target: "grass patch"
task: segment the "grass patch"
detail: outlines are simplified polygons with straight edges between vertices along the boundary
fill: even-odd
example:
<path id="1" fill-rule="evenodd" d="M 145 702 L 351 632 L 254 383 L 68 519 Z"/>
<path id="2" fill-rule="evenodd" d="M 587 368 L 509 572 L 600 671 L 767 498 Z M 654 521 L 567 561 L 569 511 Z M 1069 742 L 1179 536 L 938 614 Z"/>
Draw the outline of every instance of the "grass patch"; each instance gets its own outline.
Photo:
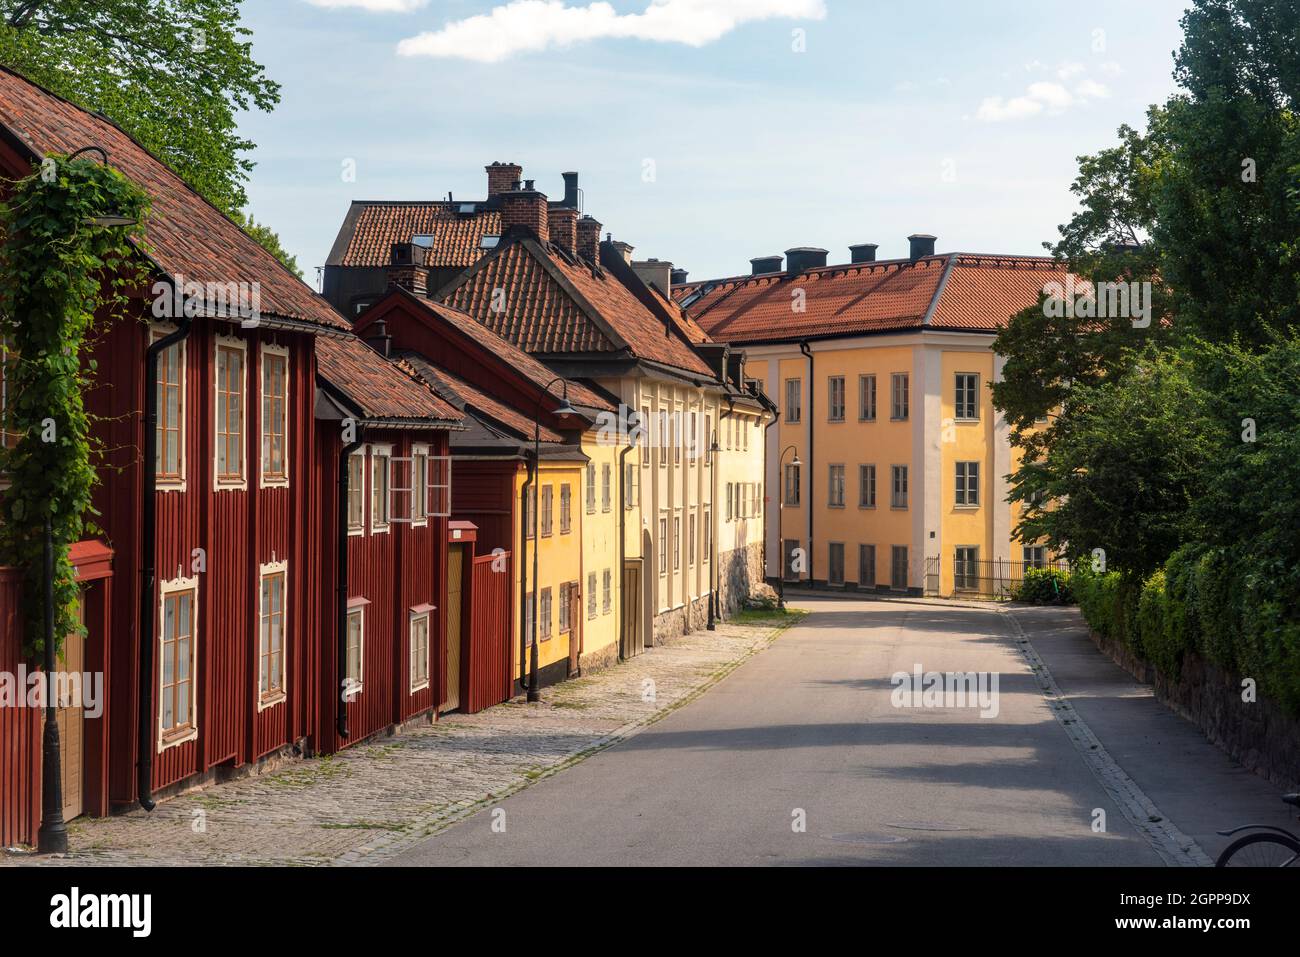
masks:
<path id="1" fill-rule="evenodd" d="M 357 829 L 364 830 L 377 830 L 398 832 L 405 831 L 409 825 L 384 822 L 360 821 L 358 822 L 334 823 L 323 823 L 319 825 L 322 829 L 337 830 Z"/>
<path id="2" fill-rule="evenodd" d="M 809 612 L 803 609 L 788 608 L 784 610 L 779 609 L 753 609 L 743 610 L 725 620 L 729 623 L 744 625 L 752 624 L 791 625 L 798 623 L 802 618 L 806 617 Z"/>

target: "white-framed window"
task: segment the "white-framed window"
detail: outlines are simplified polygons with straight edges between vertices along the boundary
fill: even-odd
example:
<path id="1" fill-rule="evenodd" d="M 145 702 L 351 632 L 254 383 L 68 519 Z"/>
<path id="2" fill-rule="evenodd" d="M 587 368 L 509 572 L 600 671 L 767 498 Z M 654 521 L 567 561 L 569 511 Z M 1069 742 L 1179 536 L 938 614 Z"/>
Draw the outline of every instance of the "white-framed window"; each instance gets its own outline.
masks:
<path id="1" fill-rule="evenodd" d="M 365 531 L 365 470 L 366 455 L 365 448 L 363 447 L 349 455 L 348 464 L 348 535 L 363 535 Z"/>
<path id="2" fill-rule="evenodd" d="M 1023 563 L 1026 568 L 1034 568 L 1041 569 L 1047 567 L 1047 560 L 1046 547 L 1042 545 L 1026 545 L 1022 547 L 1022 553 Z"/>
<path id="3" fill-rule="evenodd" d="M 658 571 L 661 578 L 667 574 L 667 537 L 668 519 L 664 516 L 659 517 L 658 542 Z"/>
<path id="4" fill-rule="evenodd" d="M 430 497 L 430 450 L 428 444 L 414 444 L 412 448 L 411 461 L 411 499 L 410 506 L 412 525 L 416 527 L 424 527 L 428 525 Z"/>
<path id="5" fill-rule="evenodd" d="M 800 502 L 800 466 L 788 462 L 784 467 L 784 505 L 789 506 L 798 506 Z"/>
<path id="6" fill-rule="evenodd" d="M 541 508 L 541 537 L 550 537 L 553 532 L 553 486 L 548 484 L 542 487 Z"/>
<path id="7" fill-rule="evenodd" d="M 185 424 L 186 402 L 186 342 L 182 340 L 163 350 L 158 359 L 156 451 L 155 462 L 156 489 L 160 491 L 184 491 L 186 487 L 186 433 Z M 176 331 L 176 326 L 169 324 L 152 324 L 150 331 L 150 339 L 152 343 Z"/>
<path id="8" fill-rule="evenodd" d="M 607 568 L 603 572 L 602 605 L 602 614 L 610 614 L 612 607 L 612 570 Z"/>
<path id="9" fill-rule="evenodd" d="M 567 634 L 571 631 L 572 613 L 572 599 L 573 589 L 567 585 L 560 585 L 559 590 L 559 631 L 561 635 Z"/>
<path id="10" fill-rule="evenodd" d="M 682 555 L 683 545 L 681 533 L 681 515 L 675 515 L 673 519 L 673 567 L 674 571 L 679 570 L 682 563 Z"/>
<path id="11" fill-rule="evenodd" d="M 845 418 L 845 380 L 843 376 L 830 376 L 828 380 L 828 422 L 843 422 Z"/>
<path id="12" fill-rule="evenodd" d="M 245 453 L 247 374 L 247 342 L 235 337 L 217 336 L 215 340 L 214 423 L 215 427 L 214 470 L 215 487 L 219 490 L 239 490 L 247 488 Z"/>
<path id="13" fill-rule="evenodd" d="M 651 437 L 647 435 L 640 444 L 641 451 L 640 453 L 642 468 L 650 468 L 653 454 L 651 447 L 653 443 Z M 649 405 L 642 406 L 640 422 L 641 429 L 645 432 L 650 429 L 652 420 Z"/>
<path id="14" fill-rule="evenodd" d="M 692 512 L 687 518 L 689 528 L 688 533 L 688 567 L 696 564 L 697 529 L 696 525 L 697 519 L 696 515 Z"/>
<path id="15" fill-rule="evenodd" d="M 833 508 L 843 508 L 845 503 L 845 466 L 841 464 L 830 464 L 829 469 L 828 496 L 827 506 Z"/>
<path id="16" fill-rule="evenodd" d="M 162 753 L 166 749 L 197 738 L 198 732 L 196 709 L 197 669 L 198 577 L 161 582 L 159 590 L 159 681 L 157 750 Z"/>
<path id="17" fill-rule="evenodd" d="M 979 481 L 980 467 L 978 462 L 956 462 L 955 467 L 955 505 L 962 507 L 977 507 L 979 503 Z"/>
<path id="18" fill-rule="evenodd" d="M 262 486 L 287 486 L 289 481 L 288 415 L 289 401 L 289 352 L 288 348 L 264 343 L 261 348 L 261 397 L 262 401 L 260 474 Z"/>
<path id="19" fill-rule="evenodd" d="M 537 486 L 535 482 L 525 490 L 523 513 L 522 519 L 525 527 L 525 535 L 528 540 L 534 540 L 536 535 L 537 495 Z"/>
<path id="20" fill-rule="evenodd" d="M 955 418 L 960 421 L 974 421 L 979 419 L 979 375 L 975 373 L 955 373 L 955 393 L 954 400 Z"/>
<path id="21" fill-rule="evenodd" d="M 594 514 L 596 510 L 596 467 L 595 463 L 588 462 L 586 469 L 586 493 L 585 497 L 586 505 L 586 512 L 589 514 Z"/>
<path id="22" fill-rule="evenodd" d="M 977 546 L 956 546 L 954 556 L 954 588 L 962 590 L 973 590 L 979 588 L 979 550 Z"/>
<path id="23" fill-rule="evenodd" d="M 370 492 L 370 533 L 386 533 L 390 530 L 391 484 L 391 467 L 392 445 L 376 445 L 370 447 Z"/>
<path id="24" fill-rule="evenodd" d="M 891 469 L 891 508 L 904 509 L 908 507 L 908 465 L 893 465 Z"/>
<path id="25" fill-rule="evenodd" d="M 876 417 L 876 378 L 875 374 L 859 375 L 859 421 L 874 421 Z"/>
<path id="26" fill-rule="evenodd" d="M 430 683 L 430 637 L 432 605 L 424 604 L 411 609 L 409 613 L 408 639 L 409 653 L 410 691 L 415 692 L 428 688 Z"/>
<path id="27" fill-rule="evenodd" d="M 571 487 L 569 483 L 562 483 L 560 487 L 560 535 L 569 534 L 571 531 Z"/>
<path id="28" fill-rule="evenodd" d="M 539 617 L 539 630 L 540 640 L 550 640 L 552 633 L 552 588 L 548 586 L 542 589 L 541 595 Z"/>
<path id="29" fill-rule="evenodd" d="M 702 563 L 708 563 L 711 555 L 712 535 L 711 512 L 706 508 L 703 514 L 703 525 L 704 529 L 703 540 L 703 554 Z"/>
<path id="30" fill-rule="evenodd" d="M 259 711 L 280 703 L 286 699 L 286 661 L 285 646 L 287 638 L 287 562 L 282 561 L 259 565 Z"/>
<path id="31" fill-rule="evenodd" d="M 876 466 L 872 464 L 862 464 L 859 466 L 860 486 L 859 508 L 876 508 Z"/>
<path id="32" fill-rule="evenodd" d="M 433 518 L 450 518 L 452 509 L 452 455 L 429 455 L 429 516 Z"/>
<path id="33" fill-rule="evenodd" d="M 791 424 L 798 424 L 801 420 L 801 379 L 794 378 L 785 380 L 785 407 L 786 423 Z"/>
<path id="34" fill-rule="evenodd" d="M 596 603 L 597 599 L 596 590 L 597 577 L 595 572 L 590 572 L 587 577 L 587 594 L 586 598 L 587 614 L 588 619 L 594 619 L 597 615 L 597 610 Z"/>
<path id="35" fill-rule="evenodd" d="M 891 377 L 891 419 L 900 421 L 909 419 L 909 373 L 893 373 Z"/>
<path id="36" fill-rule="evenodd" d="M 602 466 L 601 495 L 601 508 L 602 512 L 610 512 L 612 507 L 612 465 L 605 462 Z"/>
<path id="37" fill-rule="evenodd" d="M 346 669 L 343 681 L 343 692 L 345 700 L 350 701 L 362 692 L 364 687 L 364 656 L 366 607 L 369 603 L 365 598 L 354 598 L 349 601 L 346 622 Z"/>
<path id="38" fill-rule="evenodd" d="M 691 465 L 695 465 L 699 454 L 698 412 L 692 410 L 689 414 L 689 427 L 688 440 L 689 444 L 688 453 L 688 460 Z"/>

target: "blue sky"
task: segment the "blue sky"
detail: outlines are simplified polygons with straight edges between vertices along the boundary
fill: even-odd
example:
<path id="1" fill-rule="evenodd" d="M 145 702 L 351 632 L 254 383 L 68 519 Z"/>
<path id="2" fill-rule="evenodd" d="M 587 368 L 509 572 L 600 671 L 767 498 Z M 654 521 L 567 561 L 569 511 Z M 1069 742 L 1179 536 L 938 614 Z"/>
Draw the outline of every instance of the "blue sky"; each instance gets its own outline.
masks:
<path id="1" fill-rule="evenodd" d="M 1036 254 L 1071 212 L 1075 156 L 1112 144 L 1119 123 L 1142 124 L 1145 107 L 1174 91 L 1170 76 L 1184 0 L 892 0 L 512 0 L 255 0 L 244 5 L 256 56 L 284 89 L 276 113 L 243 116 L 240 130 L 258 144 L 249 192 L 254 216 L 274 227 L 313 283 L 351 199 L 483 198 L 488 161 L 518 161 L 541 190 L 558 199 L 562 170 L 579 170 L 587 211 L 645 258 L 669 259 L 698 278 L 747 272 L 749 258 L 806 244 L 828 248 L 831 262 L 846 262 L 850 243 L 878 242 L 882 258 L 905 255 L 910 232 L 934 233 L 940 250 Z M 345 162 L 355 161 L 355 183 L 342 176 Z"/>

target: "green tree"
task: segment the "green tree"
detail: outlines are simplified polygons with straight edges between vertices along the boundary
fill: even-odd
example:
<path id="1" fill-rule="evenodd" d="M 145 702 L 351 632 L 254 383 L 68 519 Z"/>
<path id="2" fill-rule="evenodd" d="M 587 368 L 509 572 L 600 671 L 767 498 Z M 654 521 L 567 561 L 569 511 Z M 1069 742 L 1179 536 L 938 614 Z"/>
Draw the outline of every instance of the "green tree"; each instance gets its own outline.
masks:
<path id="1" fill-rule="evenodd" d="M 270 112 L 279 101 L 279 89 L 253 57 L 249 31 L 240 24 L 240 0 L 0 0 L 0 62 L 48 89 L 84 107 L 104 114 L 166 163 L 203 196 L 238 222 L 252 222 L 241 212 L 249 205 L 245 187 L 253 164 L 248 155 L 255 145 L 237 132 L 237 113 L 253 109 Z M 249 234 L 296 270 L 272 231 L 260 224 Z"/>

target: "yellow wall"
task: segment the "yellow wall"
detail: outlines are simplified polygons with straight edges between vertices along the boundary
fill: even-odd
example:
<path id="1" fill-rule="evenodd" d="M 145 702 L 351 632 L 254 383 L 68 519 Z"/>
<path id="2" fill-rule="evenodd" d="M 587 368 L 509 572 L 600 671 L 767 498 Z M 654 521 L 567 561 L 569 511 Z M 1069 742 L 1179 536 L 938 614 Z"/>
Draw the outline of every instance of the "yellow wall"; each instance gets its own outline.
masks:
<path id="1" fill-rule="evenodd" d="M 621 583 L 618 555 L 618 523 L 620 519 L 619 486 L 619 456 L 622 446 L 615 441 L 605 441 L 595 429 L 584 434 L 582 448 L 590 459 L 591 469 L 583 467 L 580 491 L 575 500 L 575 516 L 580 520 L 582 547 L 582 608 L 579 615 L 582 631 L 582 653 L 585 657 L 617 650 L 621 609 Z M 603 492 L 604 470 L 609 468 L 610 500 L 608 511 L 604 507 Z M 588 594 L 594 573 L 595 589 L 594 617 L 589 617 Z M 588 511 L 588 479 L 594 475 L 594 510 Z M 605 610 L 604 575 L 607 570 L 610 575 L 610 606 Z M 628 460 L 634 462 L 633 453 L 629 453 Z"/>
<path id="2" fill-rule="evenodd" d="M 528 541 L 524 561 L 517 563 L 513 595 L 520 595 L 520 574 L 526 574 L 529 594 L 536 588 L 551 589 L 550 637 L 539 639 L 539 669 L 569 657 L 569 634 L 559 631 L 560 585 L 571 582 L 583 582 L 583 547 L 582 520 L 585 516 L 582 496 L 584 464 L 580 462 L 547 462 L 544 458 L 539 472 L 538 511 L 540 520 L 543 487 L 550 486 L 554 489 L 552 534 Z M 561 501 L 560 486 L 567 483 L 572 488 L 572 520 L 569 532 L 562 535 L 560 517 Z M 527 470 L 520 470 L 516 478 L 516 497 L 522 496 Z M 520 635 L 517 629 L 514 642 L 515 671 L 517 675 Z M 534 547 L 537 551 L 539 582 L 533 580 Z M 524 622 L 522 614 L 517 617 L 516 629 L 523 627 Z M 515 542 L 519 540 L 520 531 L 517 524 L 513 533 Z M 544 619 L 539 619 L 538 632 L 540 637 Z M 579 617 L 585 625 L 585 611 Z M 523 519 L 521 514 L 516 517 L 516 524 Z"/>

